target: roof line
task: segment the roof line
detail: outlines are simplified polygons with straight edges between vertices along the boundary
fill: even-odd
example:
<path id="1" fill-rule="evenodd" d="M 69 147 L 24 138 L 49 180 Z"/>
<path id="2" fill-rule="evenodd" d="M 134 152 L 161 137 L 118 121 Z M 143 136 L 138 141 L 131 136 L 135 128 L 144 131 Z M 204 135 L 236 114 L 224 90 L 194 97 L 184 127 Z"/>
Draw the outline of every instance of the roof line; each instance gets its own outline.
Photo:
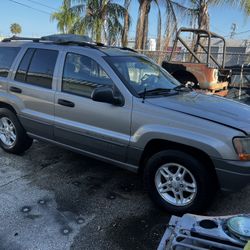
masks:
<path id="1" fill-rule="evenodd" d="M 130 51 L 135 53 L 139 53 L 135 50 L 127 47 L 111 46 L 107 45 L 98 42 L 94 43 L 82 41 L 66 40 L 60 39 L 53 41 L 54 40 L 44 39 L 47 37 L 35 38 L 25 37 L 11 36 L 13 37 L 3 39 L 2 42 L 21 41 L 25 41 L 38 42 L 51 42 L 52 44 L 65 45 L 75 45 L 92 48 L 93 49 L 106 48 L 112 48 Z"/>

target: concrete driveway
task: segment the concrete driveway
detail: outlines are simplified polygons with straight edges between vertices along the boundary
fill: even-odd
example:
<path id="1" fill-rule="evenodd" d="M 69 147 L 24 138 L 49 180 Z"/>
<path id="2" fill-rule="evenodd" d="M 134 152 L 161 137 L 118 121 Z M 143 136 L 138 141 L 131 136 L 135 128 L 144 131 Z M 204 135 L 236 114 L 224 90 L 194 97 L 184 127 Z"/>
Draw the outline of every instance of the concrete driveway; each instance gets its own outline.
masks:
<path id="1" fill-rule="evenodd" d="M 27 250 L 32 249 L 47 250 L 54 249 L 59 250 L 102 249 L 156 249 L 170 216 L 156 209 L 144 191 L 140 179 L 134 174 L 102 162 L 91 159 L 45 143 L 35 142 L 30 150 L 23 156 L 10 155 L 0 150 L 0 250 Z M 208 210 L 207 215 L 225 215 L 239 213 L 249 213 L 250 201 L 250 186 L 241 192 L 229 195 L 218 194 L 213 204 Z"/>

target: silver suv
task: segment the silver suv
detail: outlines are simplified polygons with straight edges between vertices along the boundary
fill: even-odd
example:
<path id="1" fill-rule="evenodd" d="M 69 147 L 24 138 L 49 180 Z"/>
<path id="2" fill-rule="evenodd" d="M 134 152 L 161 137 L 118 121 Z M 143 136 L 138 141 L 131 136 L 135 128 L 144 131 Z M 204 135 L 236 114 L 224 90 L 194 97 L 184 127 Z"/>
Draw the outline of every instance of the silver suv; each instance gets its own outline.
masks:
<path id="1" fill-rule="evenodd" d="M 38 39 L 31 41 L 12 41 L 17 39 L 8 39 L 0 43 L 0 145 L 6 152 L 21 154 L 31 146 L 33 138 L 54 143 L 65 148 L 103 160 L 142 174 L 144 182 L 150 196 L 157 205 L 172 213 L 198 212 L 207 207 L 218 188 L 227 191 L 240 189 L 250 182 L 250 107 L 221 97 L 209 96 L 194 92 L 182 86 L 163 69 L 146 57 L 124 48 L 110 48 L 102 45 L 68 39 L 64 40 L 54 37 Z"/>

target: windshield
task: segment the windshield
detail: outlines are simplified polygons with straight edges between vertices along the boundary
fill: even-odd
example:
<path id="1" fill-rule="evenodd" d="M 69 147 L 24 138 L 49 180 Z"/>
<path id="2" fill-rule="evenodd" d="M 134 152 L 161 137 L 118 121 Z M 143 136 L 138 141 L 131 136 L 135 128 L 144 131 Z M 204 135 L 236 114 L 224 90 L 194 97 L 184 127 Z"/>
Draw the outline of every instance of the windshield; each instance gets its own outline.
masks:
<path id="1" fill-rule="evenodd" d="M 109 62 L 113 65 L 115 69 L 119 71 L 123 78 L 139 95 L 146 91 L 159 90 L 171 90 L 175 88 L 181 84 L 175 79 L 172 76 L 159 66 L 155 64 L 143 57 L 137 56 L 115 56 L 113 57 L 109 57 Z"/>

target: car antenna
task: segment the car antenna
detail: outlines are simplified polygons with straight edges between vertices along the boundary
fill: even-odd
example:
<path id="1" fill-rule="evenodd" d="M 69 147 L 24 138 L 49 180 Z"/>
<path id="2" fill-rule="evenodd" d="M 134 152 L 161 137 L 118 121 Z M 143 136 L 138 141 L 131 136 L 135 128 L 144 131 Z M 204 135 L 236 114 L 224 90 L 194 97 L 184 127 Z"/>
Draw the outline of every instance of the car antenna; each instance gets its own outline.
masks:
<path id="1" fill-rule="evenodd" d="M 146 98 L 146 96 L 147 88 L 145 87 L 143 92 L 142 99 L 142 103 L 144 103 Z"/>

